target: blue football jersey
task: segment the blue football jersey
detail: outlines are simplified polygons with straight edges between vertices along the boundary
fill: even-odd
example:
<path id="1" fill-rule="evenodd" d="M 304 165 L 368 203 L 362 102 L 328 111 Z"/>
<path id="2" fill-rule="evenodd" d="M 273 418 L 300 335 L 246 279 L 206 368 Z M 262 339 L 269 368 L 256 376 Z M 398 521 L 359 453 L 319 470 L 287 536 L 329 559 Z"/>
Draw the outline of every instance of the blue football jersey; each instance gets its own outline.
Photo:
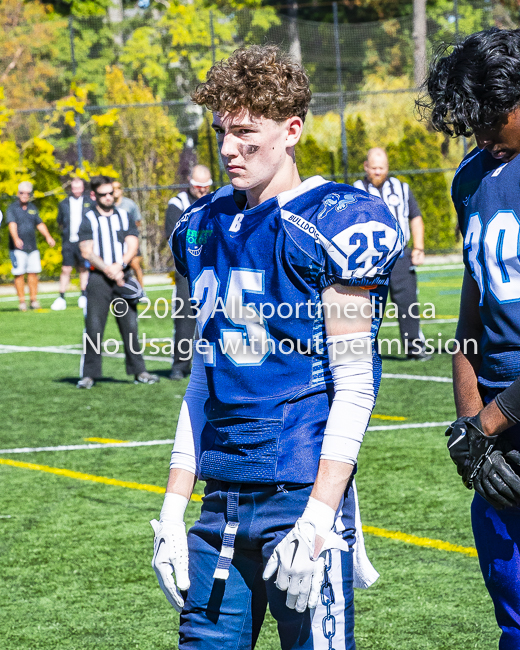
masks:
<path id="1" fill-rule="evenodd" d="M 484 329 L 479 348 L 482 358 L 478 379 L 484 386 L 500 388 L 506 387 L 520 375 L 520 155 L 507 164 L 495 159 L 485 150 L 474 149 L 462 162 L 453 181 L 452 194 L 464 243 L 463 253 L 465 266 L 477 283 L 480 291 L 480 314 Z"/>
<path id="2" fill-rule="evenodd" d="M 333 396 L 333 388 L 324 341 L 324 318 L 318 306 L 322 289 L 335 283 L 369 288 L 375 308 L 371 335 L 375 341 L 384 307 L 390 271 L 402 248 L 402 235 L 395 218 L 381 200 L 353 187 L 329 182 L 315 176 L 298 186 L 251 209 L 239 208 L 230 185 L 195 202 L 178 223 L 170 241 L 178 270 L 187 277 L 196 310 L 209 391 L 206 407 L 207 423 L 196 446 L 201 449 L 197 460 L 199 477 L 241 482 L 278 483 L 282 482 L 313 483 L 316 477 L 323 434 Z M 375 389 L 380 385 L 381 364 L 374 347 Z"/>

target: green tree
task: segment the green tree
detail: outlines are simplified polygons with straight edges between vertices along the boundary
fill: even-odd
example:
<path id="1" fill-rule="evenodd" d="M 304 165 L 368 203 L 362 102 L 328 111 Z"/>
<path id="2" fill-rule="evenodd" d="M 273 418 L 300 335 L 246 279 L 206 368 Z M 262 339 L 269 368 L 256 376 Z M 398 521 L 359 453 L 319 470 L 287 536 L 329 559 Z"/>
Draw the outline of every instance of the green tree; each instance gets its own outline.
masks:
<path id="1" fill-rule="evenodd" d="M 80 176 L 88 181 L 90 175 L 102 172 L 117 176 L 116 172 L 110 167 L 93 167 L 87 161 L 81 170 L 60 162 L 57 152 L 52 140 L 61 130 L 63 123 L 74 123 L 74 113 L 83 111 L 86 99 L 86 89 L 74 88 L 72 93 L 58 102 L 55 111 L 48 115 L 39 133 L 19 143 L 11 137 L 10 120 L 14 118 L 14 113 L 6 108 L 3 97 L 3 90 L 0 86 L 0 208 L 4 212 L 16 195 L 18 183 L 24 180 L 32 181 L 34 188 L 34 199 L 43 220 L 47 225 L 58 245 L 53 249 L 48 248 L 43 242 L 42 238 L 38 235 L 39 246 L 41 251 L 43 272 L 48 276 L 58 276 L 61 266 L 60 235 L 56 222 L 58 202 L 66 195 L 66 189 L 72 176 Z M 0 280 L 9 277 L 10 269 L 7 244 L 8 238 L 7 229 L 3 228 L 0 234 Z M 110 115 L 101 115 L 97 118 L 101 123 L 111 119 Z"/>
<path id="2" fill-rule="evenodd" d="M 203 80 L 212 63 L 213 55 L 211 33 L 213 27 L 214 56 L 217 61 L 230 55 L 237 47 L 252 42 L 258 42 L 271 26 L 280 23 L 273 7 L 262 7 L 259 0 L 244 2 L 231 1 L 227 3 L 209 2 L 205 0 L 193 0 L 189 2 L 171 0 L 158 22 L 151 22 L 132 31 L 125 44 L 121 60 L 127 74 L 135 79 L 141 76 L 152 89 L 163 99 L 185 97 L 196 84 Z"/>
<path id="3" fill-rule="evenodd" d="M 97 121 L 92 140 L 95 152 L 95 162 L 100 165 L 112 165 L 119 173 L 123 184 L 127 187 L 143 187 L 176 184 L 179 160 L 183 148 L 184 138 L 177 128 L 174 120 L 161 105 L 143 108 L 127 108 L 113 111 Z M 142 233 L 144 244 L 144 255 L 155 267 L 166 266 L 166 258 L 161 260 L 161 249 L 163 245 L 163 227 L 166 205 L 171 192 L 153 192 L 139 190 L 131 195 L 139 204 L 143 217 Z M 151 103 L 157 101 L 152 91 L 141 78 L 137 81 L 126 80 L 121 69 L 115 67 L 107 70 L 105 102 L 110 103 L 132 104 Z"/>
<path id="4" fill-rule="evenodd" d="M 17 0 L 3 0 L 0 4 L 0 84 L 4 88 L 7 105 L 11 108 L 38 108 L 46 105 L 47 95 L 52 92 L 53 85 L 64 71 L 59 64 L 59 33 L 66 28 L 66 22 L 54 13 L 45 5 L 39 2 L 24 3 Z"/>
<path id="5" fill-rule="evenodd" d="M 295 154 L 299 173 L 302 178 L 318 175 L 329 177 L 334 175 L 334 157 L 332 153 L 325 148 L 319 145 L 313 136 L 309 134 L 305 139 L 302 138 L 296 147 Z"/>
<path id="6" fill-rule="evenodd" d="M 409 184 L 417 200 L 425 221 L 425 246 L 427 250 L 434 251 L 451 250 L 455 245 L 455 213 L 452 205 L 448 183 L 443 173 L 425 173 L 423 174 L 397 176 Z M 423 125 L 407 122 L 404 126 L 404 133 L 402 139 L 396 144 L 389 145 L 387 151 L 389 159 L 390 169 L 427 169 L 442 167 L 442 157 L 440 151 L 440 142 L 438 134 L 429 132 Z"/>
<path id="7" fill-rule="evenodd" d="M 363 162 L 365 161 L 367 152 L 370 147 L 370 143 L 365 122 L 362 116 L 358 114 L 355 116 L 347 116 L 346 121 L 348 156 L 348 170 L 350 174 L 363 174 Z M 354 178 L 349 180 L 353 182 Z"/>
<path id="8" fill-rule="evenodd" d="M 203 118 L 198 130 L 196 151 L 197 153 L 197 159 L 199 163 L 205 165 L 210 169 L 212 178 L 216 183 L 219 178 L 219 153 L 215 134 L 211 126 L 212 120 L 211 112 L 205 111 Z M 225 177 L 223 182 L 227 182 L 227 177 Z"/>

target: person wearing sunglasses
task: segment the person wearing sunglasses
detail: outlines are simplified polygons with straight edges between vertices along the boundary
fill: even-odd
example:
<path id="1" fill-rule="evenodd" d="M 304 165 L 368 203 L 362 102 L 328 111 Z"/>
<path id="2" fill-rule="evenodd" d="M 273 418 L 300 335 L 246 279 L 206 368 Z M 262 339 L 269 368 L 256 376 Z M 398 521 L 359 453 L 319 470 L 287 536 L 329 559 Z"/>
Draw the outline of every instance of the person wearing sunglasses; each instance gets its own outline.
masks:
<path id="1" fill-rule="evenodd" d="M 138 232 L 134 219 L 122 208 L 115 207 L 112 179 L 106 176 L 98 176 L 91 179 L 91 197 L 96 205 L 84 214 L 79 231 L 80 250 L 83 256 L 90 264 L 90 272 L 86 290 L 87 300 L 81 367 L 78 388 L 90 389 L 102 374 L 101 344 L 109 310 L 115 315 L 124 346 L 127 374 L 134 375 L 135 383 L 153 384 L 159 381 L 159 377 L 146 371 L 142 353 L 133 351 L 141 349 L 138 339 L 137 314 L 138 295 L 129 300 L 121 290 L 131 279 L 130 263 L 138 251 Z"/>
<path id="2" fill-rule="evenodd" d="M 175 285 L 172 299 L 174 319 L 174 349 L 172 369 L 169 378 L 175 381 L 184 379 L 190 374 L 191 364 L 191 345 L 188 345 L 193 337 L 195 322 L 189 300 L 189 291 L 186 279 L 175 270 Z M 189 187 L 187 191 L 183 191 L 169 200 L 165 221 L 165 239 L 168 241 L 180 217 L 193 203 L 209 193 L 213 182 L 210 171 L 205 165 L 195 165 L 188 179 Z"/>

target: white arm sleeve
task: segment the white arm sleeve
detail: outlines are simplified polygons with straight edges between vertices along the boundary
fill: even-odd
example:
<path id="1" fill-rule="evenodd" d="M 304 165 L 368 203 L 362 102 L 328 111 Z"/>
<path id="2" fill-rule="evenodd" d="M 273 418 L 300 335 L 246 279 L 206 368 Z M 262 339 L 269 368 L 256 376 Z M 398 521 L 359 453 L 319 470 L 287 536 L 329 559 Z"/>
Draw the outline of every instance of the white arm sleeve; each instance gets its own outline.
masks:
<path id="1" fill-rule="evenodd" d="M 206 417 L 204 411 L 204 406 L 209 394 L 208 391 L 206 374 L 202 355 L 198 351 L 195 344 L 193 354 L 193 364 L 190 379 L 180 411 L 170 463 L 170 469 L 177 468 L 187 470 L 197 475 L 197 461 L 200 436 L 206 422 Z"/>
<path id="2" fill-rule="evenodd" d="M 327 337 L 327 343 L 330 366 L 334 383 L 335 394 L 325 430 L 320 458 L 348 463 L 355 465 L 361 444 L 370 419 L 375 402 L 371 335 L 367 332 Z"/>

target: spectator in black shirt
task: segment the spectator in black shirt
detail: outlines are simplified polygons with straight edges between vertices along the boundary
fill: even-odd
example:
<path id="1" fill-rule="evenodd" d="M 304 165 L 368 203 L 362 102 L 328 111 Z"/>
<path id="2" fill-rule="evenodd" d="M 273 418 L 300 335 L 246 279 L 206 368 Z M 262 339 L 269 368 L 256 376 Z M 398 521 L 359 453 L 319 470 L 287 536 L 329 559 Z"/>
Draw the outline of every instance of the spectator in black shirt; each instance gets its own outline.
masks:
<path id="1" fill-rule="evenodd" d="M 25 288 L 24 277 L 27 273 L 30 298 L 30 309 L 40 309 L 40 304 L 37 299 L 38 275 L 41 271 L 41 264 L 40 255 L 36 242 L 36 229 L 42 234 L 50 247 L 54 247 L 55 243 L 46 226 L 42 221 L 35 205 L 30 201 L 33 185 L 28 181 L 22 181 L 18 187 L 17 200 L 8 207 L 6 215 L 6 220 L 9 230 L 9 250 L 12 267 L 12 273 L 15 277 L 14 282 L 18 297 L 20 311 L 27 311 L 27 306 L 25 300 Z"/>

